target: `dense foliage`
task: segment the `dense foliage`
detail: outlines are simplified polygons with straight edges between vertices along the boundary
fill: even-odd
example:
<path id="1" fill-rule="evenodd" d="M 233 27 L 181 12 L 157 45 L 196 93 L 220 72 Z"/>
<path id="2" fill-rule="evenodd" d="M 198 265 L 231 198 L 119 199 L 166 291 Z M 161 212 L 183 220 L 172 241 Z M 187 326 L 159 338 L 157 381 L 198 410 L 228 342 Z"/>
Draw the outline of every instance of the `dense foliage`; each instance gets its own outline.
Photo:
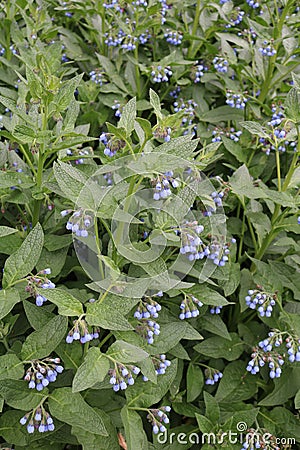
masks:
<path id="1" fill-rule="evenodd" d="M 300 405 L 300 257 L 299 253 L 300 121 L 299 10 L 296 0 L 172 1 L 167 0 L 97 1 L 8 0 L 0 2 L 0 170 L 0 256 L 3 269 L 0 298 L 0 441 L 3 448 L 23 449 L 148 450 L 193 448 L 274 449 L 298 448 L 300 437 L 299 411 Z"/>

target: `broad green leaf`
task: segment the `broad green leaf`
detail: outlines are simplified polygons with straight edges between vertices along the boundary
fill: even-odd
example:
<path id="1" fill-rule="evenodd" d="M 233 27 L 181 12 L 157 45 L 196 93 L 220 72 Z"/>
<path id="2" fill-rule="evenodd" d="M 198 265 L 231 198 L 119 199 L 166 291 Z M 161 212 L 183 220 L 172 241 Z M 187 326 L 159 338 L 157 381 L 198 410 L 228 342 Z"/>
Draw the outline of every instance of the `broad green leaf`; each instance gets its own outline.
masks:
<path id="1" fill-rule="evenodd" d="M 54 316 L 54 314 L 49 311 L 44 307 L 42 308 L 26 300 L 23 301 L 23 305 L 26 315 L 26 316 L 30 324 L 34 330 L 38 330 L 39 329 L 48 323 Z"/>
<path id="2" fill-rule="evenodd" d="M 52 351 L 54 351 L 65 335 L 67 330 L 67 318 L 63 316 L 56 316 L 38 330 L 30 334 L 26 339 L 22 347 L 22 351 L 21 353 L 23 360 L 28 360 L 44 358 L 44 357 L 49 356 Z"/>
<path id="3" fill-rule="evenodd" d="M 212 333 L 222 337 L 226 339 L 231 340 L 230 334 L 229 333 L 225 324 L 219 315 L 207 315 L 204 317 L 200 317 L 198 321 L 198 325 L 201 330 L 206 330 Z"/>
<path id="4" fill-rule="evenodd" d="M 285 102 L 285 113 L 286 117 L 295 123 L 299 123 L 300 121 L 300 89 L 297 87 L 292 87 L 288 93 Z"/>
<path id="5" fill-rule="evenodd" d="M 30 448 L 32 441 L 32 436 L 28 434 L 26 427 L 25 427 L 20 424 L 20 419 L 24 416 L 24 410 L 23 412 L 16 410 L 8 410 L 0 415 L 0 434 L 6 442 L 13 442 L 15 447 L 19 446 L 22 448 Z M 26 407 L 25 411 L 27 411 Z"/>
<path id="6" fill-rule="evenodd" d="M 231 403 L 237 402 L 251 398 L 258 390 L 257 379 L 255 375 L 249 374 L 246 370 L 246 365 L 244 361 L 235 361 L 226 366 L 221 380 L 219 383 L 218 389 L 215 397 L 218 402 Z"/>
<path id="7" fill-rule="evenodd" d="M 128 343 L 122 340 L 116 340 L 110 347 L 107 353 L 109 355 L 119 362 L 127 363 L 130 362 L 137 362 L 145 359 L 149 356 L 147 352 L 136 346 Z"/>
<path id="8" fill-rule="evenodd" d="M 126 131 L 127 136 L 130 136 L 131 133 L 134 129 L 134 124 L 136 116 L 136 98 L 134 97 L 127 103 L 123 109 L 121 117 L 119 123 L 118 121 L 118 126 L 122 128 L 123 127 Z"/>
<path id="9" fill-rule="evenodd" d="M 215 398 L 215 397 L 205 391 L 203 394 L 206 410 L 206 416 L 214 425 L 219 422 L 220 416 L 220 411 L 218 403 Z"/>
<path id="10" fill-rule="evenodd" d="M 300 388 L 300 367 L 295 367 L 293 368 L 289 367 L 285 369 L 284 376 L 274 380 L 274 388 L 272 392 L 259 402 L 259 406 L 271 406 L 280 405 L 286 402 L 290 398 L 294 396 Z M 288 380 L 288 383 L 285 381 Z"/>
<path id="11" fill-rule="evenodd" d="M 20 278 L 27 276 L 33 269 L 36 265 L 39 259 L 42 249 L 44 240 L 44 236 L 42 228 L 39 222 L 35 227 L 29 234 L 24 241 L 19 249 L 6 260 L 4 268 L 3 285 L 4 289 L 9 286 Z"/>
<path id="12" fill-rule="evenodd" d="M 170 367 L 167 368 L 166 373 L 162 376 L 157 376 L 157 384 L 155 384 L 150 381 L 144 382 L 139 376 L 138 378 L 133 386 L 126 390 L 126 397 L 128 402 L 128 406 L 143 407 L 147 408 L 154 404 L 158 403 L 168 392 L 175 378 L 177 373 L 177 368 L 178 362 L 176 359 L 172 361 Z"/>
<path id="13" fill-rule="evenodd" d="M 30 409 L 35 408 L 41 401 L 47 392 L 48 390 L 44 388 L 43 392 L 39 392 L 33 389 L 29 389 L 27 381 L 21 380 L 13 380 L 7 379 L 1 381 L 0 386 L 0 394 L 5 400 L 8 405 L 14 408 L 19 409 L 26 411 L 30 411 Z"/>
<path id="14" fill-rule="evenodd" d="M 149 93 L 150 99 L 150 103 L 154 110 L 155 114 L 156 115 L 158 119 L 162 119 L 161 107 L 160 103 L 160 99 L 157 93 L 152 89 L 150 89 Z"/>
<path id="15" fill-rule="evenodd" d="M 148 450 L 148 442 L 147 437 L 143 428 L 142 420 L 139 414 L 135 410 L 130 409 L 126 406 L 124 406 L 121 411 L 121 417 L 125 431 L 126 442 L 128 450 Z"/>
<path id="16" fill-rule="evenodd" d="M 300 409 L 300 389 L 299 389 L 296 395 L 294 400 L 295 406 L 296 409 Z"/>
<path id="17" fill-rule="evenodd" d="M 250 121 L 243 121 L 245 122 L 241 122 L 241 126 L 246 129 L 252 134 L 256 135 L 260 137 L 267 138 L 268 140 L 269 136 L 267 132 L 258 122 Z"/>
<path id="18" fill-rule="evenodd" d="M 16 229 L 5 226 L 0 226 L 0 238 L 4 236 L 5 236 L 16 233 L 19 231 Z"/>
<path id="19" fill-rule="evenodd" d="M 202 415 L 196 413 L 195 415 L 199 428 L 202 433 L 211 433 L 213 429 L 213 424 L 206 416 Z"/>
<path id="20" fill-rule="evenodd" d="M 204 380 L 203 373 L 199 366 L 196 365 L 192 363 L 190 363 L 188 367 L 187 374 L 187 401 L 188 403 L 192 402 L 199 396 L 202 391 L 204 384 Z"/>
<path id="21" fill-rule="evenodd" d="M 9 379 L 17 379 L 21 378 L 24 373 L 24 369 L 22 363 L 14 353 L 8 353 L 0 357 L 0 380 Z"/>
<path id="22" fill-rule="evenodd" d="M 91 387 L 97 383 L 103 381 L 108 372 L 110 366 L 109 361 L 100 351 L 100 349 L 96 347 L 91 347 L 88 351 L 81 366 L 78 369 L 73 380 L 72 388 L 72 392 L 78 392 L 87 389 Z"/>
<path id="23" fill-rule="evenodd" d="M 60 289 L 54 288 L 56 289 L 47 289 L 49 290 L 38 289 L 38 293 L 45 296 L 49 301 L 55 304 L 58 308 L 58 313 L 63 316 L 79 316 L 83 314 L 83 310 L 82 303 L 76 298 L 72 295 L 66 290 Z"/>
<path id="24" fill-rule="evenodd" d="M 165 353 L 175 346 L 185 335 L 187 328 L 187 323 L 183 321 L 181 322 L 172 322 L 164 324 L 161 327 L 160 334 L 154 338 L 154 343 L 148 346 L 151 351 L 155 354 Z"/>
<path id="25" fill-rule="evenodd" d="M 75 203 L 84 186 L 86 181 L 86 177 L 82 173 L 82 172 L 71 166 L 62 162 L 54 163 L 53 169 L 54 171 L 54 175 L 61 189 L 66 197 Z"/>
<path id="26" fill-rule="evenodd" d="M 243 353 L 244 349 L 244 344 L 236 333 L 230 333 L 231 340 L 230 340 L 217 336 L 206 339 L 202 342 L 196 345 L 193 349 L 203 355 L 215 358 L 223 358 L 229 361 L 232 361 L 239 358 L 239 356 Z"/>
<path id="27" fill-rule="evenodd" d="M 64 423 L 81 428 L 89 432 L 99 435 L 107 436 L 108 434 L 106 430 L 102 419 L 99 413 L 96 412 L 92 407 L 88 405 L 79 393 L 72 393 L 72 389 L 68 387 L 55 389 L 49 398 L 48 403 L 51 415 L 52 415 Z"/>
<path id="28" fill-rule="evenodd" d="M 245 196 L 245 197 L 254 199 L 257 198 L 266 198 L 267 194 L 259 187 L 255 186 L 246 165 L 243 165 L 237 169 L 230 179 L 230 185 L 234 193 L 241 197 Z"/>
<path id="29" fill-rule="evenodd" d="M 100 326 L 106 329 L 124 331 L 128 330 L 132 330 L 133 328 L 125 317 L 122 309 L 116 309 L 115 305 L 107 303 L 96 303 L 87 305 L 87 313 L 86 318 L 87 322 L 91 325 Z M 127 311 L 124 312 L 127 313 Z"/>
<path id="30" fill-rule="evenodd" d="M 17 290 L 13 288 L 9 288 L 11 289 L 4 290 L 4 289 L 0 291 L 0 320 L 6 316 L 20 300 L 20 298 L 19 294 Z"/>
<path id="31" fill-rule="evenodd" d="M 230 107 L 226 105 L 227 106 L 222 106 L 212 109 L 205 113 L 200 117 L 200 120 L 205 122 L 212 123 L 226 122 L 230 120 L 239 120 L 243 119 L 243 111 L 233 108 Z"/>
<path id="32" fill-rule="evenodd" d="M 204 304 L 214 306 L 224 306 L 229 304 L 225 297 L 220 294 L 216 291 L 212 289 L 211 289 L 203 284 L 198 284 L 187 290 L 187 293 L 189 293 L 193 295 Z"/>
<path id="33" fill-rule="evenodd" d="M 79 85 L 82 78 L 83 74 L 81 74 L 76 76 L 70 80 L 66 81 L 61 87 L 58 93 L 54 98 L 53 102 L 55 105 L 57 109 L 57 111 L 61 112 L 63 111 L 70 105 L 74 98 L 74 92 L 75 90 L 78 86 Z M 50 107 L 51 109 L 51 104 Z"/>
<path id="34" fill-rule="evenodd" d="M 162 144 L 154 148 L 153 151 L 154 153 L 167 154 L 171 154 L 179 157 L 183 159 L 186 158 L 190 158 L 193 154 L 197 147 L 200 139 L 194 139 L 190 136 L 180 136 Z M 188 165 L 188 162 L 185 163 Z"/>

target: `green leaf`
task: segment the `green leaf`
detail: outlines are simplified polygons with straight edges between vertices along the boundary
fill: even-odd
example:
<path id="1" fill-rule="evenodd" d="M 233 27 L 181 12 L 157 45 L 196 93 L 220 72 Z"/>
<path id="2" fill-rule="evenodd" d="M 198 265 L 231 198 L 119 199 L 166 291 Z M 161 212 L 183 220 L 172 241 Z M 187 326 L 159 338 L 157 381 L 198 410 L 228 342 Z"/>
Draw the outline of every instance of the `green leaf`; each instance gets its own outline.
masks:
<path id="1" fill-rule="evenodd" d="M 126 131 L 127 136 L 130 136 L 131 133 L 134 129 L 134 124 L 136 116 L 136 98 L 134 97 L 124 106 L 121 117 L 118 123 L 118 127 L 123 127 Z"/>
<path id="2" fill-rule="evenodd" d="M 83 314 L 83 310 L 82 303 L 76 298 L 72 295 L 66 290 L 60 289 L 54 288 L 56 289 L 49 289 L 46 291 L 42 289 L 38 289 L 37 292 L 45 297 L 51 302 L 58 306 L 58 313 L 63 316 L 79 316 Z"/>
<path id="3" fill-rule="evenodd" d="M 231 340 L 226 339 L 218 336 L 209 338 L 198 344 L 193 348 L 198 352 L 206 356 L 217 358 L 223 358 L 229 361 L 232 361 L 239 358 L 239 356 L 243 353 L 244 349 L 244 345 L 237 334 L 238 333 L 230 333 Z"/>
<path id="4" fill-rule="evenodd" d="M 229 304 L 225 297 L 220 294 L 216 291 L 212 289 L 209 288 L 203 284 L 197 284 L 191 288 L 186 291 L 186 292 L 191 294 L 193 295 L 204 304 L 214 306 L 225 306 Z"/>
<path id="5" fill-rule="evenodd" d="M 108 372 L 110 366 L 109 361 L 100 351 L 100 349 L 95 347 L 91 347 L 88 351 L 84 359 L 84 361 L 78 369 L 73 380 L 72 388 L 72 392 L 78 392 L 87 389 L 91 387 L 97 383 L 103 381 Z"/>
<path id="6" fill-rule="evenodd" d="M 196 413 L 195 415 L 199 428 L 202 433 L 208 433 L 208 434 L 212 432 L 214 426 L 213 425 L 213 424 L 206 416 L 202 415 Z"/>
<path id="7" fill-rule="evenodd" d="M 54 314 L 49 311 L 44 307 L 42 308 L 26 300 L 24 300 L 23 303 L 24 311 L 25 309 L 26 316 L 31 326 L 34 330 L 38 330 L 39 329 L 48 323 L 54 316 Z"/>
<path id="8" fill-rule="evenodd" d="M 297 87 L 292 87 L 288 93 L 285 102 L 285 113 L 286 117 L 295 123 L 299 123 L 300 121 L 300 89 Z"/>
<path id="9" fill-rule="evenodd" d="M 173 322 L 167 323 L 161 326 L 160 334 L 154 339 L 154 343 L 149 346 L 149 352 L 150 350 L 155 354 L 165 353 L 175 346 L 185 335 L 187 328 L 187 323 L 183 321 L 181 322 Z"/>
<path id="10" fill-rule="evenodd" d="M 160 99 L 156 92 L 152 89 L 150 89 L 149 93 L 150 99 L 150 103 L 154 110 L 155 114 L 156 115 L 158 119 L 162 119 L 163 116 L 162 115 L 161 110 Z"/>
<path id="11" fill-rule="evenodd" d="M 40 328 L 39 330 L 35 331 L 27 337 L 22 347 L 22 352 L 21 352 L 23 360 L 39 359 L 48 356 L 53 351 L 54 351 L 65 335 L 67 330 L 67 318 L 63 316 L 56 316 L 47 323 L 47 324 Z"/>
<path id="12" fill-rule="evenodd" d="M 229 333 L 225 324 L 219 315 L 207 315 L 204 317 L 200 317 L 198 320 L 198 325 L 201 330 L 204 329 L 212 333 L 222 337 L 226 339 L 231 340 L 230 334 Z"/>
<path id="13" fill-rule="evenodd" d="M 4 236 L 10 235 L 18 232 L 18 230 L 16 229 L 5 226 L 0 226 L 0 238 Z"/>
<path id="14" fill-rule="evenodd" d="M 122 309 L 116 309 L 115 304 L 103 303 L 96 303 L 87 305 L 87 312 L 86 319 L 89 324 L 96 326 L 100 326 L 106 329 L 123 331 L 132 330 L 133 328 L 123 314 L 124 314 Z M 127 313 L 127 311 L 124 312 Z"/>
<path id="15" fill-rule="evenodd" d="M 9 379 L 19 379 L 24 374 L 24 370 L 23 365 L 22 363 L 14 353 L 8 353 L 0 357 L 0 380 Z"/>
<path id="16" fill-rule="evenodd" d="M 12 310 L 16 303 L 17 303 L 21 300 L 19 294 L 17 290 L 13 288 L 9 288 L 11 289 L 4 290 L 4 289 L 0 291 L 0 320 L 3 318 Z"/>
<path id="17" fill-rule="evenodd" d="M 298 409 L 300 409 L 300 389 L 299 389 L 296 395 L 294 400 L 295 404 L 295 408 Z"/>
<path id="18" fill-rule="evenodd" d="M 80 83 L 81 80 L 83 76 L 83 74 L 81 74 L 76 76 L 70 80 L 66 81 L 61 87 L 58 93 L 54 98 L 53 102 L 55 105 L 57 109 L 57 111 L 61 112 L 65 110 L 70 104 L 74 98 L 74 92 Z M 50 107 L 51 109 L 51 104 Z"/>
<path id="19" fill-rule="evenodd" d="M 162 144 L 158 146 L 153 149 L 153 153 L 167 154 L 171 154 L 180 158 L 188 158 L 192 156 L 199 143 L 199 139 L 192 139 L 192 136 L 180 136 Z"/>
<path id="20" fill-rule="evenodd" d="M 257 378 L 253 375 L 249 374 L 246 370 L 246 366 L 244 361 L 234 361 L 234 362 L 226 366 L 215 397 L 218 402 L 231 403 L 238 402 L 242 400 L 246 400 L 252 397 L 256 393 L 258 389 L 257 382 Z"/>
<path id="21" fill-rule="evenodd" d="M 116 340 L 110 347 L 107 353 L 109 355 L 119 362 L 127 363 L 130 362 L 137 362 L 145 359 L 150 355 L 140 348 L 134 345 L 128 343 L 122 340 Z"/>
<path id="22" fill-rule="evenodd" d="M 92 407 L 87 404 L 79 393 L 73 393 L 71 388 L 66 387 L 64 388 L 55 389 L 48 400 L 49 409 L 51 414 L 59 420 L 72 426 L 76 426 L 94 434 L 106 436 L 108 435 L 101 417 Z"/>
<path id="23" fill-rule="evenodd" d="M 24 241 L 19 249 L 6 260 L 4 268 L 3 287 L 5 288 L 12 284 L 20 278 L 27 276 L 33 269 L 36 265 L 39 259 L 42 249 L 44 240 L 44 236 L 42 228 L 39 222 L 35 227 L 29 234 Z"/>
<path id="24" fill-rule="evenodd" d="M 187 372 L 187 401 L 188 403 L 192 402 L 199 396 L 202 391 L 204 384 L 204 380 L 203 373 L 199 366 L 195 365 L 192 363 L 190 363 Z"/>
<path id="25" fill-rule="evenodd" d="M 246 165 L 243 165 L 237 169 L 235 173 L 231 176 L 230 180 L 230 184 L 233 192 L 238 195 L 253 199 L 258 198 L 266 198 L 267 196 L 265 192 L 259 187 L 255 186 Z"/>
<path id="26" fill-rule="evenodd" d="M 285 369 L 284 376 L 274 380 L 274 388 L 272 392 L 259 402 L 259 406 L 271 406 L 280 405 L 286 402 L 290 398 L 294 396 L 300 388 L 300 368 L 298 367 L 292 368 L 290 367 Z M 285 381 L 288 380 L 288 383 Z"/>
<path id="27" fill-rule="evenodd" d="M 73 167 L 68 164 L 61 162 L 57 163 L 54 163 L 53 168 L 55 177 L 61 189 L 66 197 L 72 201 L 76 203 L 76 201 L 82 190 L 86 182 L 86 178 L 82 172 Z"/>
<path id="28" fill-rule="evenodd" d="M 28 411 L 33 408 L 37 406 L 45 396 L 47 389 L 43 390 L 43 392 L 39 392 L 35 390 L 28 389 L 28 384 L 23 380 L 13 380 L 7 379 L 1 381 L 0 386 L 0 394 L 5 400 L 8 405 L 14 408 L 23 410 Z"/>
<path id="29" fill-rule="evenodd" d="M 269 136 L 267 132 L 258 122 L 250 121 L 243 121 L 245 122 L 241 122 L 241 126 L 246 129 L 252 134 L 256 135 L 260 137 L 269 138 Z"/>
<path id="30" fill-rule="evenodd" d="M 157 376 L 157 384 L 155 384 L 150 381 L 144 382 L 139 376 L 134 385 L 130 387 L 130 389 L 126 390 L 126 397 L 128 402 L 128 406 L 141 407 L 147 408 L 154 404 L 158 403 L 168 392 L 177 374 L 177 370 L 178 360 L 172 360 L 170 367 L 167 368 L 166 373 L 162 376 Z"/>
<path id="31" fill-rule="evenodd" d="M 234 155 L 237 160 L 242 163 L 246 163 L 249 157 L 249 155 L 247 151 L 248 150 L 243 149 L 239 143 L 233 141 L 233 140 L 226 137 L 222 136 L 222 141 L 227 151 Z"/>
<path id="32" fill-rule="evenodd" d="M 214 424 L 218 423 L 220 418 L 220 411 L 218 403 L 215 398 L 212 395 L 205 391 L 203 394 L 206 410 L 206 417 Z"/>
<path id="33" fill-rule="evenodd" d="M 128 450 L 148 450 L 148 444 L 147 437 L 144 431 L 143 426 L 142 419 L 136 411 L 130 409 L 126 406 L 124 406 L 121 411 L 121 417 L 123 424 L 125 432 L 126 442 Z"/>
<path id="34" fill-rule="evenodd" d="M 200 118 L 201 121 L 212 123 L 227 122 L 231 120 L 242 120 L 243 118 L 243 111 L 232 108 L 226 105 L 227 106 L 221 106 L 210 110 L 202 115 Z"/>

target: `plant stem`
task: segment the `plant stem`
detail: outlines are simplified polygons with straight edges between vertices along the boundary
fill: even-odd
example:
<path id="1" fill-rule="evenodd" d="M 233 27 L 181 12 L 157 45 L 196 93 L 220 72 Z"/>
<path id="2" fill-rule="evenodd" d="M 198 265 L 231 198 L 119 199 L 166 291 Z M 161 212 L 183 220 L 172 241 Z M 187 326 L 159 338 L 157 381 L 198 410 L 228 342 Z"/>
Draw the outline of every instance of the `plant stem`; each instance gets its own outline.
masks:
<path id="1" fill-rule="evenodd" d="M 197 0 L 196 11 L 194 19 L 192 31 L 192 35 L 195 36 L 197 31 L 197 29 L 199 26 L 199 21 L 201 10 L 201 1 L 199 0 Z M 194 41 L 192 41 L 187 54 L 187 59 L 191 59 L 193 54 L 194 46 Z"/>

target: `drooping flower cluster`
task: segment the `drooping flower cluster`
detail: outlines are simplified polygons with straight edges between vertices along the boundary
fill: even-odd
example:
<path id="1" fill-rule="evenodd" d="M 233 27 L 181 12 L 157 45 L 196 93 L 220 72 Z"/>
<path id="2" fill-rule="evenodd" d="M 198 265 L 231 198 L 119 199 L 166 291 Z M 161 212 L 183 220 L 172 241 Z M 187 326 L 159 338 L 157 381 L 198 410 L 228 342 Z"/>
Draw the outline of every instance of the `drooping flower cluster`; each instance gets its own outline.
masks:
<path id="1" fill-rule="evenodd" d="M 204 370 L 205 378 L 206 378 L 205 383 L 207 385 L 213 385 L 217 383 L 223 376 L 222 372 L 219 371 L 219 370 L 209 367 L 208 367 Z"/>
<path id="2" fill-rule="evenodd" d="M 53 431 L 55 428 L 52 417 L 51 418 L 50 414 L 44 409 L 43 404 L 35 409 L 25 414 L 20 420 L 21 425 L 27 425 L 27 430 L 30 435 L 36 430 L 41 433 L 49 431 Z"/>
<path id="3" fill-rule="evenodd" d="M 168 82 L 170 77 L 172 76 L 172 72 L 170 66 L 168 66 L 164 67 L 160 65 L 156 66 L 158 67 L 152 66 L 151 77 L 152 75 L 152 81 L 156 83 L 167 82 Z"/>
<path id="4" fill-rule="evenodd" d="M 151 183 L 154 188 L 154 192 L 153 197 L 154 200 L 159 200 L 168 198 L 172 193 L 171 188 L 172 187 L 175 189 L 179 187 L 179 182 L 175 177 L 174 179 L 174 175 L 173 171 L 168 171 L 161 175 L 159 175 L 154 179 L 151 180 Z"/>
<path id="5" fill-rule="evenodd" d="M 82 156 L 84 157 L 93 155 L 93 151 L 91 147 L 83 149 L 67 149 L 66 151 L 66 155 L 69 156 L 75 156 L 79 158 L 75 159 L 75 163 L 76 165 L 83 164 L 84 162 L 84 158 L 82 158 Z"/>
<path id="6" fill-rule="evenodd" d="M 167 0 L 158 0 L 161 5 L 160 15 L 161 17 L 161 24 L 164 24 L 166 21 L 166 15 L 169 8 L 170 10 L 171 6 L 168 5 Z"/>
<path id="7" fill-rule="evenodd" d="M 120 103 L 116 100 L 115 99 L 114 104 L 111 108 L 115 111 L 115 116 L 119 118 L 121 117 L 123 108 Z"/>
<path id="8" fill-rule="evenodd" d="M 168 367 L 171 365 L 171 361 L 170 361 L 167 359 L 165 354 L 160 354 L 162 355 L 152 356 L 152 358 L 151 358 L 155 368 L 155 371 L 156 375 L 164 375 L 166 371 L 167 367 Z M 149 380 L 148 379 L 144 374 L 143 376 L 143 381 L 147 382 Z"/>
<path id="9" fill-rule="evenodd" d="M 242 131 L 237 131 L 233 128 L 227 129 L 229 130 L 219 128 L 215 128 L 212 133 L 213 136 L 212 141 L 213 142 L 220 142 L 222 141 L 222 137 L 224 134 L 224 136 L 229 138 L 235 142 L 238 142 L 241 135 L 242 135 Z"/>
<path id="10" fill-rule="evenodd" d="M 258 1 L 254 0 L 246 0 L 247 4 L 254 9 L 258 8 L 260 5 Z"/>
<path id="11" fill-rule="evenodd" d="M 208 69 L 207 67 L 202 64 L 198 64 L 192 68 L 191 75 L 191 77 L 194 82 L 195 83 L 199 83 L 204 74 Z"/>
<path id="12" fill-rule="evenodd" d="M 281 124 L 282 121 L 284 117 L 284 111 L 282 106 L 276 106 L 274 103 L 272 106 L 272 117 L 270 121 L 268 123 L 269 126 L 276 127 Z"/>
<path id="13" fill-rule="evenodd" d="M 300 362 L 300 341 L 299 337 L 291 335 L 288 335 L 288 336 L 285 341 L 288 355 L 289 355 L 288 358 L 290 362 Z"/>
<path id="14" fill-rule="evenodd" d="M 243 94 L 235 93 L 232 91 L 228 90 L 226 93 L 226 105 L 227 103 L 230 107 L 238 109 L 244 109 L 248 100 Z"/>
<path id="15" fill-rule="evenodd" d="M 24 377 L 24 380 L 28 382 L 28 387 L 31 389 L 35 389 L 38 391 L 42 391 L 44 387 L 48 386 L 49 383 L 56 381 L 57 375 L 63 372 L 64 368 L 60 364 L 60 358 L 48 358 L 41 360 L 35 360 L 31 361 L 31 366 L 28 368 Z"/>
<path id="16" fill-rule="evenodd" d="M 166 37 L 166 41 L 172 45 L 178 46 L 181 45 L 183 37 L 182 33 L 179 31 L 174 31 L 169 29 L 168 28 L 164 34 L 165 39 Z"/>
<path id="17" fill-rule="evenodd" d="M 185 294 L 183 299 L 180 305 L 180 309 L 181 311 L 178 317 L 182 320 L 194 317 L 197 317 L 199 314 L 199 310 L 198 308 L 203 306 L 203 303 L 194 296 L 193 295 Z"/>
<path id="18" fill-rule="evenodd" d="M 145 339 L 146 339 L 148 344 L 153 344 L 154 340 L 154 336 L 160 335 L 160 326 L 154 319 L 158 319 L 158 314 L 161 309 L 160 304 L 153 299 L 153 297 L 148 296 L 144 296 L 139 303 L 135 312 L 134 316 L 138 321 L 138 322 L 135 328 L 136 332 Z M 156 295 L 156 297 L 160 297 L 164 294 L 160 290 Z"/>
<path id="19" fill-rule="evenodd" d="M 90 329 L 84 319 L 80 317 L 76 320 L 73 321 L 73 325 L 74 325 L 67 335 L 66 340 L 67 343 L 71 343 L 74 341 L 79 341 L 83 344 L 99 337 L 100 329 L 98 328 L 94 328 Z"/>
<path id="20" fill-rule="evenodd" d="M 38 306 L 42 306 L 47 300 L 46 294 L 44 295 L 38 292 L 38 289 L 42 289 L 46 290 L 55 288 L 55 284 L 48 279 L 46 275 L 51 275 L 51 268 L 47 268 L 42 270 L 35 275 L 31 275 L 27 277 L 27 285 L 25 288 L 26 292 L 30 293 L 31 296 L 35 298 L 36 304 Z"/>
<path id="21" fill-rule="evenodd" d="M 269 339 L 259 342 L 259 346 L 253 349 L 253 353 L 251 355 L 251 359 L 248 363 L 246 370 L 252 374 L 257 374 L 261 368 L 267 364 L 269 368 L 269 375 L 271 379 L 280 377 L 282 371 L 281 366 L 285 363 L 282 355 L 275 351 L 269 351 Z"/>
<path id="22" fill-rule="evenodd" d="M 265 292 L 261 286 L 257 286 L 257 289 L 252 289 L 248 290 L 248 294 L 245 298 L 247 306 L 252 309 L 257 309 L 261 317 L 271 317 L 272 312 L 274 307 L 276 303 L 277 297 L 276 293 L 271 293 Z"/>
<path id="23" fill-rule="evenodd" d="M 126 145 L 125 141 L 120 139 L 116 137 L 112 134 L 103 132 L 99 137 L 100 143 L 104 145 L 104 155 L 111 157 L 115 156 L 117 152 L 125 147 Z"/>
<path id="24" fill-rule="evenodd" d="M 192 125 L 195 115 L 195 109 L 198 106 L 196 102 L 192 99 L 186 101 L 181 98 L 178 102 L 177 99 L 173 104 L 175 113 L 181 111 L 185 112 L 184 113 L 184 117 L 183 115 L 181 126 Z"/>
<path id="25" fill-rule="evenodd" d="M 152 36 L 149 30 L 147 30 L 149 29 L 145 30 L 145 32 L 140 34 L 138 38 L 140 43 L 143 45 L 147 43 L 152 37 Z"/>
<path id="26" fill-rule="evenodd" d="M 226 73 L 228 72 L 228 68 L 229 64 L 227 60 L 225 58 L 221 57 L 215 57 L 213 60 L 213 64 L 215 69 L 220 73 Z"/>
<path id="27" fill-rule="evenodd" d="M 277 444 L 277 439 L 279 439 L 270 433 L 265 429 L 257 429 L 251 428 L 246 431 L 245 440 L 241 449 L 242 450 L 254 450 L 258 449 L 263 450 L 282 450 Z M 267 435 L 267 440 L 265 439 Z"/>
<path id="28" fill-rule="evenodd" d="M 220 314 L 223 307 L 222 305 L 220 306 L 212 306 L 209 311 L 211 315 L 212 314 Z"/>
<path id="29" fill-rule="evenodd" d="M 92 218 L 90 215 L 86 214 L 84 210 L 83 209 L 79 209 L 75 211 L 74 211 L 72 216 L 68 220 L 66 225 L 66 229 L 71 231 L 77 235 L 75 236 L 82 237 L 87 237 L 89 234 L 88 229 L 91 227 L 92 223 Z M 64 217 L 72 212 L 72 210 L 65 210 L 61 211 L 61 216 Z"/>
<path id="30" fill-rule="evenodd" d="M 241 23 L 245 14 L 244 10 L 243 12 L 239 7 L 235 8 L 234 8 L 231 14 L 231 16 L 227 25 L 226 23 L 226 28 L 230 28 L 237 25 Z"/>
<path id="31" fill-rule="evenodd" d="M 262 46 L 258 49 L 260 53 L 264 56 L 266 56 L 270 57 L 274 56 L 277 52 L 274 46 L 273 41 L 269 42 L 265 40 L 264 39 Z"/>
<path id="32" fill-rule="evenodd" d="M 116 392 L 120 390 L 125 390 L 129 385 L 133 385 L 135 381 L 133 374 L 137 376 L 140 372 L 140 369 L 137 367 L 132 365 L 126 366 L 123 364 L 116 362 L 114 369 L 110 369 L 108 373 L 110 377 L 109 381 L 112 386 L 114 391 Z"/>
<path id="33" fill-rule="evenodd" d="M 171 407 L 169 406 L 164 406 L 158 409 L 149 409 L 148 412 L 147 418 L 153 427 L 152 430 L 154 434 L 158 434 L 159 430 L 161 432 L 165 432 L 166 430 L 165 426 L 162 423 L 167 424 L 169 423 L 169 419 L 166 413 L 171 411 Z"/>
<path id="34" fill-rule="evenodd" d="M 96 84 L 102 86 L 103 82 L 103 71 L 102 73 L 100 69 L 95 69 L 91 71 L 90 70 L 89 74 L 91 81 L 92 81 Z"/>
<path id="35" fill-rule="evenodd" d="M 206 248 L 203 247 L 203 242 L 199 236 L 203 232 L 204 228 L 201 224 L 200 226 L 196 220 L 192 222 L 186 222 L 175 230 L 176 234 L 181 237 L 181 242 L 180 253 L 187 256 L 190 261 L 201 259 L 205 256 L 207 256 Z"/>
<path id="36" fill-rule="evenodd" d="M 153 133 L 154 138 L 158 139 L 162 139 L 166 142 L 169 142 L 171 138 L 171 133 L 172 131 L 170 127 L 165 127 L 159 124 L 154 128 Z"/>

